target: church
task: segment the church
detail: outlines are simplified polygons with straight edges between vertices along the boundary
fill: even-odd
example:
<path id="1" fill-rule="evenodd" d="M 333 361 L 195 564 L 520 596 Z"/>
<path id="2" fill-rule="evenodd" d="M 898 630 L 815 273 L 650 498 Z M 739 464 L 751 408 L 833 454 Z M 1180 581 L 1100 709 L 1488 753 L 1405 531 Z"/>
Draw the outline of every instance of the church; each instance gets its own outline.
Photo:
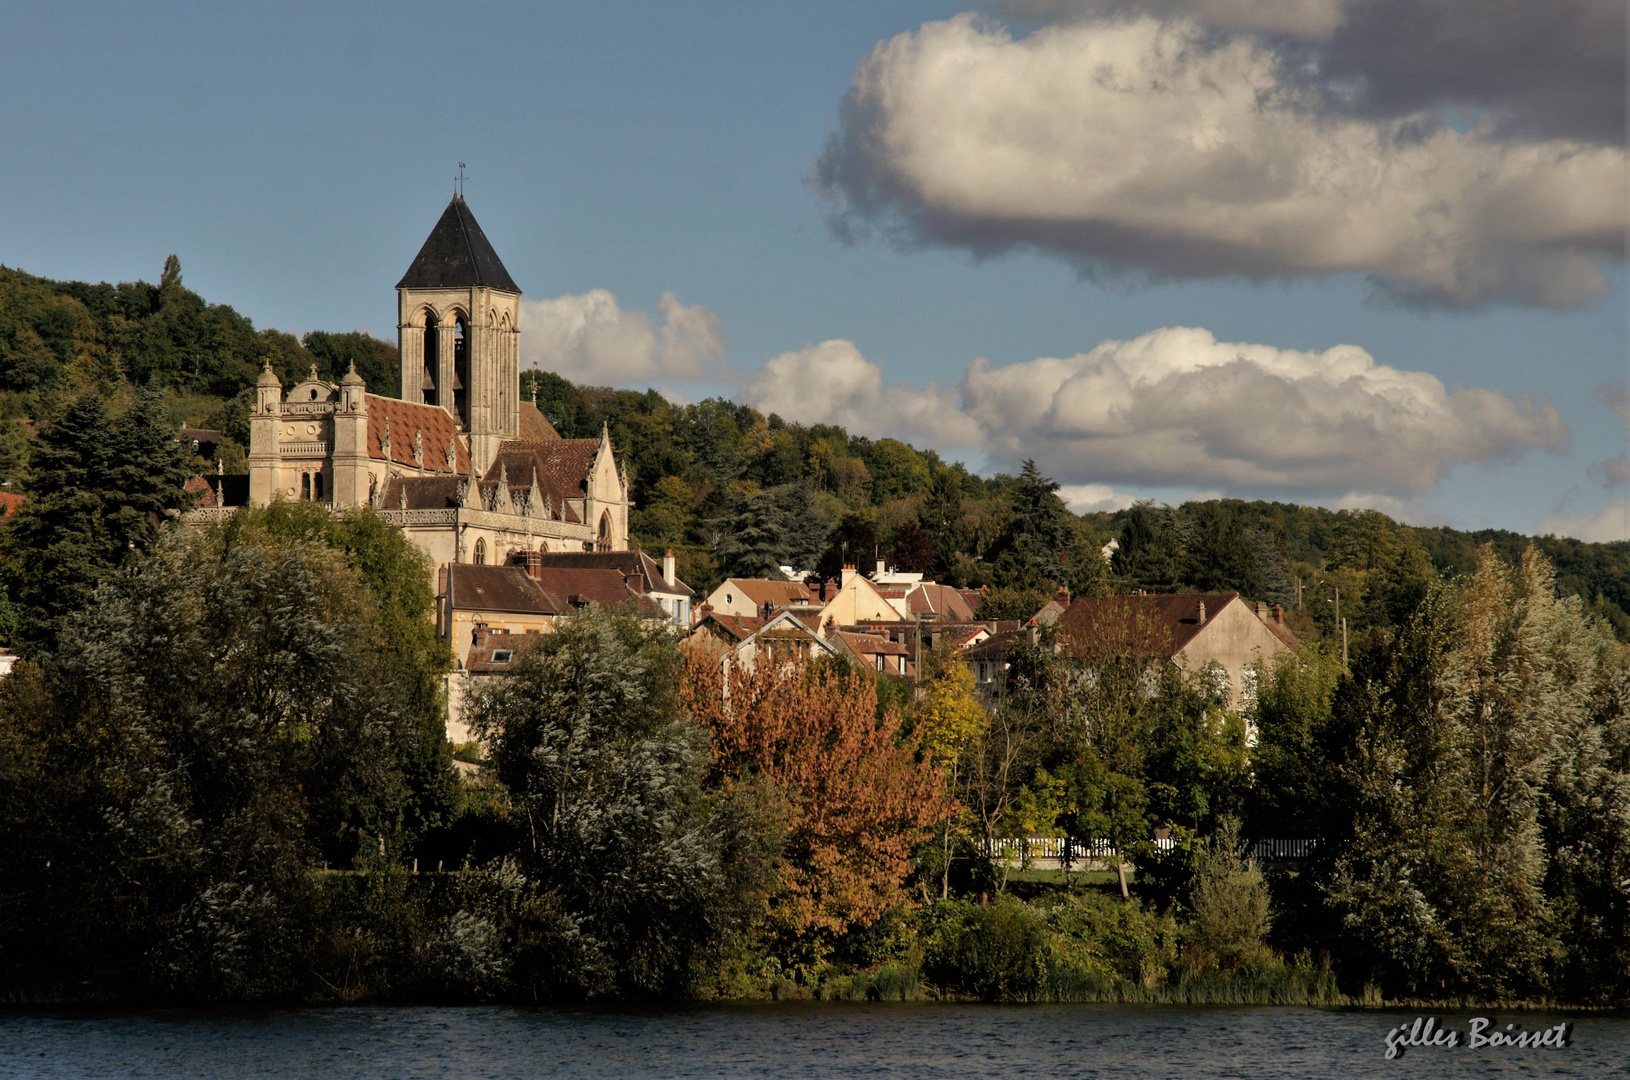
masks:
<path id="1" fill-rule="evenodd" d="M 532 402 L 521 400 L 519 378 L 519 290 L 460 195 L 455 195 L 397 286 L 401 398 L 372 395 L 354 370 L 332 384 L 312 374 L 286 390 L 269 366 L 258 378 L 250 425 L 248 503 L 262 507 L 277 499 L 317 501 L 336 510 L 368 505 L 397 526 L 440 568 L 449 564 L 500 565 L 526 553 L 627 551 L 630 485 L 604 430 L 598 439 L 563 439 Z"/>

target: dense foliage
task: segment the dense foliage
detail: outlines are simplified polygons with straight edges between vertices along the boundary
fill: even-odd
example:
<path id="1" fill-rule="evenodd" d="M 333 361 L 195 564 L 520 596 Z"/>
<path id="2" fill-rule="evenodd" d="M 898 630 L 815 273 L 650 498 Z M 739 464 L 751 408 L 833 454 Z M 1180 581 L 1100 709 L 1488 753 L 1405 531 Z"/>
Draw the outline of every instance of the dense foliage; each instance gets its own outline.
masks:
<path id="1" fill-rule="evenodd" d="M 358 335 L 262 333 L 183 289 L 173 262 L 158 285 L 66 286 L 0 270 L 0 478 L 28 495 L 0 536 L 0 636 L 26 658 L 0 685 L 0 993 L 14 999 L 314 1000 L 794 994 L 1305 1002 L 1515 998 L 1624 1003 L 1630 990 L 1630 546 L 1404 527 L 1379 514 L 1224 500 L 1077 517 L 1036 463 L 988 480 L 899 442 L 792 424 L 716 399 L 690 406 L 528 374 L 539 404 L 567 437 L 610 430 L 635 479 L 637 541 L 677 546 L 693 586 L 730 574 L 837 568 L 878 558 L 987 589 L 980 615 L 1021 620 L 1063 594 L 1215 589 L 1282 606 L 1303 647 L 1256 673 L 1253 696 L 1235 700 L 1213 670 L 1184 674 L 1163 660 L 1156 627 L 1108 615 L 1075 640 L 1015 641 L 1003 680 L 981 688 L 949 646 L 923 652 L 917 690 L 829 661 L 745 670 L 631 612 L 586 610 L 521 651 L 517 667 L 470 697 L 486 767 L 457 774 L 445 733 L 444 681 L 454 658 L 434 632 L 429 564 L 375 513 L 279 504 L 204 530 L 179 524 L 191 462 L 172 436 L 178 420 L 213 418 L 234 440 L 246 431 L 244 388 L 267 356 L 291 379 L 311 364 L 388 375 L 390 347 Z M 1088 868 L 1050 878 L 996 852 L 1015 838 L 1068 836 L 1111 844 Z M 1250 845 L 1264 837 L 1311 840 L 1311 857 L 1258 865 Z"/>

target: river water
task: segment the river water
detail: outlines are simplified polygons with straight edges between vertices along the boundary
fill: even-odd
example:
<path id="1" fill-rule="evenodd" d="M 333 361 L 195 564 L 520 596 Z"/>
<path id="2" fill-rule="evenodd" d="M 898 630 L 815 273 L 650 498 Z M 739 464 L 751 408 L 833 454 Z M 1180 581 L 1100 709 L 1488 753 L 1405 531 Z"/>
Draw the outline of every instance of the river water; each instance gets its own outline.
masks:
<path id="1" fill-rule="evenodd" d="M 797 1003 L 612 1010 L 565 1010 L 492 1007 L 370 1007 L 244 1011 L 155 1011 L 112 1013 L 0 1012 L 0 1077 L 349 1078 L 736 1077 L 897 1077 L 947 1079 L 981 1077 L 1229 1077 L 1358 1080 L 1371 1077 L 1630 1076 L 1630 1015 L 1438 1012 L 1439 1022 L 1464 1034 L 1473 1015 L 1531 1030 L 1568 1021 L 1568 1045 L 1561 1048 L 1414 1048 L 1392 1061 L 1384 1058 L 1386 1034 L 1418 1014 L 1279 1008 L 1204 1008 L 1071 1005 L 1019 1006 Z"/>

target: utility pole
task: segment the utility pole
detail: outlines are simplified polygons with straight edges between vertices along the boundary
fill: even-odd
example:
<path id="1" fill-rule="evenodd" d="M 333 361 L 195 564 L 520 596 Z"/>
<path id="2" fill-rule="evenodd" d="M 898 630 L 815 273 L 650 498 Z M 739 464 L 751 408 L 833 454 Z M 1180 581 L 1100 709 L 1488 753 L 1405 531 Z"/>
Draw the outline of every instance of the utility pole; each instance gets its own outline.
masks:
<path id="1" fill-rule="evenodd" d="M 1340 624 L 1342 643 L 1342 658 L 1344 667 L 1348 666 L 1348 654 L 1347 625 L 1345 619 L 1341 619 Z"/>

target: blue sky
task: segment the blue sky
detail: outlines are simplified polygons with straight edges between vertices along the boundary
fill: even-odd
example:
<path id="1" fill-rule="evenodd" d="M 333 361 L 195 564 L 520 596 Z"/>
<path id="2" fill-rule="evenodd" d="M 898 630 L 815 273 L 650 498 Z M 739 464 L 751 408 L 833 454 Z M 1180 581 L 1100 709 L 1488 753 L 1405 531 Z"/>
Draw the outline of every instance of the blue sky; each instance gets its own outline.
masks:
<path id="1" fill-rule="evenodd" d="M 606 2 L 594 5 L 17 5 L 8 14 L 9 60 L 0 74 L 0 182 L 0 262 L 54 278 L 155 279 L 166 254 L 180 254 L 187 285 L 265 325 L 289 330 L 365 328 L 394 339 L 394 285 L 448 199 L 457 161 L 468 162 L 467 201 L 528 298 L 545 300 L 525 325 L 562 371 L 694 397 L 715 391 L 760 403 L 793 402 L 825 376 L 903 384 L 898 398 L 862 389 L 806 414 L 934 445 L 973 463 L 1007 468 L 1023 452 L 1070 484 L 1080 506 L 1216 492 L 1340 505 L 1366 501 L 1417 522 L 1630 536 L 1630 505 L 1605 465 L 1625 452 L 1626 422 L 1603 403 L 1626 378 L 1627 295 L 1622 263 L 1596 254 L 1606 282 L 1591 300 L 1537 298 L 1528 286 L 1389 300 L 1417 286 L 1426 271 L 1283 266 L 1294 254 L 1245 250 L 1205 265 L 1118 252 L 1106 277 L 1095 250 L 1033 232 L 999 204 L 958 220 L 932 204 L 937 178 L 908 161 L 859 161 L 895 195 L 858 215 L 862 236 L 844 242 L 832 229 L 836 200 L 864 194 L 817 180 L 817 162 L 864 158 L 860 135 L 839 120 L 862 61 L 885 40 L 938 48 L 935 29 L 968 6 L 930 3 L 783 5 Z M 1150 447 L 1096 431 L 1086 440 L 1028 428 L 986 396 L 978 433 L 962 438 L 931 419 L 904 426 L 901 404 L 975 413 L 972 393 L 957 406 L 956 390 L 976 356 L 998 370 L 1175 327 L 1205 327 L 1218 341 L 1317 353 L 1337 345 L 1359 346 L 1379 365 L 1502 396 L 1504 436 L 1428 442 L 1438 469 L 1428 477 L 1358 441 L 1351 470 L 1307 461 L 1251 461 L 1161 460 Z M 1102 48 L 1107 34 L 1016 3 L 961 33 L 968 63 L 998 66 L 1016 49 L 1045 40 L 1058 50 Z M 1243 398 L 1219 405 L 1247 417 L 1203 436 L 1213 446 L 1307 425 L 1292 403 Z M 589 341 L 574 299 L 606 289 L 620 335 Z M 1561 119 L 1553 132 L 1487 135 L 1483 147 L 1581 138 Z M 883 116 L 946 143 L 937 115 Z M 696 327 L 690 352 L 668 348 L 668 325 Z M 811 347 L 837 339 L 853 345 L 840 359 L 812 360 Z M 1272 49 L 1292 49 L 1281 29 L 1252 27 Z M 1256 282 L 1230 274 L 1232 257 L 1268 275 Z M 1583 141 L 1604 151 L 1607 169 L 1622 166 L 1622 146 Z M 923 70 L 900 63 L 887 74 L 906 85 Z M 1531 410 L 1550 402 L 1558 415 L 1541 426 Z M 1491 255 L 1521 268 L 1523 249 Z M 1031 368 L 1010 368 L 1011 384 L 1031 380 Z M 637 364 L 605 350 L 646 350 Z M 952 397 L 922 398 L 932 380 Z M 658 312 L 670 292 L 678 315 Z M 1318 44 L 1334 57 L 1342 38 Z"/>

